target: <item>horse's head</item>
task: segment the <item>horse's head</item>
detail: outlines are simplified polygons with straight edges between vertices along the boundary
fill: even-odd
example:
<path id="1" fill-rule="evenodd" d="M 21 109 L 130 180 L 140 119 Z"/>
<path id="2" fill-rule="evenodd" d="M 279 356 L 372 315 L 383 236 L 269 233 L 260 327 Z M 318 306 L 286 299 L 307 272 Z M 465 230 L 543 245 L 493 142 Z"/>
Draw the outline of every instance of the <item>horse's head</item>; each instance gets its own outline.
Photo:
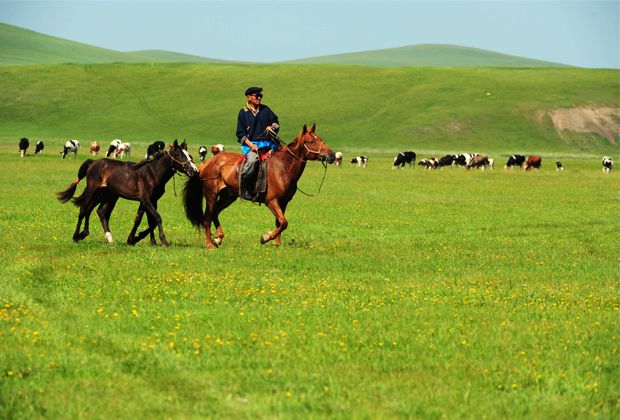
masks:
<path id="1" fill-rule="evenodd" d="M 311 128 L 308 129 L 306 125 L 304 125 L 302 131 L 296 139 L 297 146 L 301 152 L 304 160 L 316 160 L 325 161 L 331 165 L 335 160 L 335 153 L 315 132 L 316 124 L 313 124 Z"/>
<path id="2" fill-rule="evenodd" d="M 173 144 L 171 144 L 167 153 L 170 156 L 172 168 L 176 171 L 182 172 L 183 173 L 190 177 L 194 176 L 198 174 L 198 170 L 187 150 L 187 145 L 184 140 L 180 145 L 176 139 L 175 139 Z"/>

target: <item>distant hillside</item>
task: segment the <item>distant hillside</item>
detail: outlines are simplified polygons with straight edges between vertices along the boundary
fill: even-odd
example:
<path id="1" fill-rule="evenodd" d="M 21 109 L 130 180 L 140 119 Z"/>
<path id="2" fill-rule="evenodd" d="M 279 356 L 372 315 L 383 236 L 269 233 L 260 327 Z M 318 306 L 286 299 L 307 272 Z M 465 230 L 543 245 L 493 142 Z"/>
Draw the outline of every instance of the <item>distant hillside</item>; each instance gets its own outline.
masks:
<path id="1" fill-rule="evenodd" d="M 121 52 L 92 46 L 39 33 L 7 24 L 0 23 L 0 65 L 41 64 L 59 64 L 63 63 L 94 64 L 120 62 L 128 63 L 149 62 L 218 63 L 232 63 L 231 61 L 221 60 L 159 50 L 151 50 L 131 52 Z M 338 64 L 391 67 L 408 67 L 413 66 L 438 67 L 569 67 L 561 64 L 513 56 L 479 49 L 449 45 L 435 45 L 429 44 L 387 49 L 308 58 L 283 62 L 278 64 Z"/>
<path id="2" fill-rule="evenodd" d="M 450 45 L 425 44 L 378 50 L 316 57 L 289 61 L 286 63 L 307 64 L 344 64 L 370 66 L 414 66 L 437 67 L 519 67 L 523 68 L 540 67 L 570 67 L 560 64 L 508 55 L 480 49 Z"/>
<path id="3" fill-rule="evenodd" d="M 153 51 L 121 52 L 92 46 L 39 33 L 0 22 L 0 65 L 41 64 L 59 64 L 64 63 L 93 64 L 119 62 L 129 63 L 150 62 L 180 62 L 203 63 L 215 63 L 224 61 L 171 52 L 154 50 Z"/>
<path id="4" fill-rule="evenodd" d="M 282 126 L 281 139 L 291 140 L 304 124 L 317 123 L 317 130 L 329 144 L 345 152 L 361 154 L 365 152 L 392 154 L 399 150 L 443 152 L 530 153 L 544 152 L 617 156 L 620 139 L 620 71 L 566 68 L 459 68 L 287 65 L 173 64 L 117 64 L 0 66 L 0 150 L 14 149 L 20 137 L 50 139 L 50 150 L 70 138 L 107 143 L 117 137 L 142 146 L 155 139 L 187 139 L 194 151 L 200 144 L 224 144 L 232 150 L 238 150 L 235 134 L 237 111 L 245 104 L 244 89 L 255 84 L 264 87 L 264 102 L 278 114 Z"/>

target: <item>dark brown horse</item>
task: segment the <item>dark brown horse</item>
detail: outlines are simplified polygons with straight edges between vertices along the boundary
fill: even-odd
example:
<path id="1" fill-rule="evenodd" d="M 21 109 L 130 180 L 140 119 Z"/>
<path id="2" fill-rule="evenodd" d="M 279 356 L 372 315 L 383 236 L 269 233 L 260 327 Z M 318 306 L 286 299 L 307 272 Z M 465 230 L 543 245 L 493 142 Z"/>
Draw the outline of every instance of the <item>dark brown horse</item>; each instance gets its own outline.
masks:
<path id="1" fill-rule="evenodd" d="M 239 195 L 238 163 L 243 155 L 237 153 L 221 152 L 202 164 L 199 177 L 190 177 L 184 187 L 184 203 L 187 217 L 193 225 L 205 227 L 206 243 L 207 248 L 215 248 L 221 244 L 224 234 L 218 217 L 221 212 L 236 200 Z M 276 246 L 281 244 L 281 232 L 287 228 L 288 223 L 285 217 L 286 207 L 296 192 L 298 179 L 302 176 L 307 160 L 318 160 L 333 163 L 336 155 L 331 148 L 325 144 L 321 138 L 315 134 L 315 124 L 309 129 L 304 125 L 302 131 L 292 142 L 276 151 L 267 161 L 267 187 L 265 193 L 260 195 L 256 201 L 263 203 L 271 210 L 276 219 L 275 224 L 276 228 L 263 234 L 260 239 L 261 245 L 273 239 Z M 214 240 L 211 236 L 211 222 L 217 230 L 217 236 Z M 202 207 L 204 196 L 206 200 L 206 207 L 204 213 Z"/>
<path id="2" fill-rule="evenodd" d="M 130 164 L 111 159 L 87 160 L 82 164 L 78 172 L 78 179 L 64 191 L 57 193 L 58 198 L 63 204 L 72 198 L 80 181 L 86 176 L 88 184 L 82 195 L 73 199 L 74 204 L 80 207 L 79 217 L 73 237 L 75 243 L 89 236 L 89 217 L 94 208 L 99 205 L 97 212 L 101 221 L 106 241 L 113 242 L 109 226 L 109 219 L 118 199 L 123 198 L 141 202 L 127 243 L 133 245 L 151 233 L 151 243 L 155 244 L 153 232 L 156 225 L 159 230 L 159 237 L 162 245 L 167 246 L 168 242 L 165 237 L 162 225 L 162 219 L 157 210 L 157 201 L 164 194 L 167 181 L 178 171 L 191 177 L 197 175 L 198 171 L 187 151 L 187 146 L 184 141 L 180 146 L 176 139 L 166 152 L 151 160 L 145 160 L 136 164 Z M 149 227 L 135 237 L 136 232 L 146 211 Z M 82 221 L 84 219 L 84 230 L 80 232 Z"/>

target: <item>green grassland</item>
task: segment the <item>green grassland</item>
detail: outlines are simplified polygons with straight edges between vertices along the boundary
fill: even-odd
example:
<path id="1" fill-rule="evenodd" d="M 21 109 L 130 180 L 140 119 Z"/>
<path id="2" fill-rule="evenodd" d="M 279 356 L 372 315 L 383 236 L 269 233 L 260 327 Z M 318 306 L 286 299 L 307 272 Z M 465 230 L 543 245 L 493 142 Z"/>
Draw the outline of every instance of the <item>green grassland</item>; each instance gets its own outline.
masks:
<path id="1" fill-rule="evenodd" d="M 159 207 L 171 247 L 125 246 L 137 204 L 121 201 L 113 214 L 111 228 L 117 243 L 106 245 L 97 217 L 93 216 L 90 236 L 80 244 L 70 242 L 78 209 L 58 203 L 53 195 L 73 181 L 82 158 L 63 160 L 51 154 L 20 159 L 15 152 L 0 155 L 0 249 L 3 256 L 0 289 L 0 416 L 4 418 L 217 417 L 332 417 L 341 418 L 418 417 L 517 418 L 618 417 L 620 400 L 618 255 L 620 251 L 618 172 L 603 175 L 598 161 L 566 159 L 564 173 L 547 167 L 531 173 L 498 169 L 484 172 L 452 168 L 441 171 L 391 170 L 391 158 L 375 158 L 366 169 L 348 165 L 329 169 L 321 193 L 314 198 L 297 194 L 287 211 L 290 224 L 281 247 L 259 245 L 259 236 L 274 225 L 266 207 L 237 202 L 220 217 L 228 236 L 218 250 L 206 251 L 202 237 L 184 217 L 180 195 L 182 178 L 171 181 Z M 317 190 L 324 172 L 320 164 L 309 164 L 299 186 L 310 193 Z"/>
<path id="2" fill-rule="evenodd" d="M 620 416 L 620 287 L 620 174 L 602 174 L 600 157 L 608 153 L 618 162 L 618 144 L 594 134 L 558 133 L 540 111 L 583 106 L 617 107 L 620 89 L 618 71 L 570 69 L 382 68 L 339 65 L 282 65 L 105 64 L 6 66 L 0 68 L 0 252 L 0 418 L 226 417 L 231 418 L 383 418 L 406 417 L 525 418 L 616 417 Z M 132 160 L 141 158 L 151 140 L 186 138 L 194 155 L 200 144 L 224 143 L 229 150 L 237 150 L 233 131 L 244 88 L 251 85 L 265 86 L 265 101 L 280 115 L 283 139 L 291 140 L 304 123 L 317 122 L 317 132 L 329 145 L 346 153 L 343 168 L 329 167 L 320 195 L 311 198 L 298 193 L 287 209 L 289 224 L 280 247 L 259 244 L 259 236 L 274 226 L 273 215 L 263 206 L 236 202 L 220 218 L 227 235 L 219 250 L 206 251 L 203 235 L 185 219 L 180 196 L 183 179 L 175 176 L 159 204 L 170 248 L 125 244 L 138 204 L 120 201 L 110 220 L 116 244 L 105 244 L 97 216 L 93 214 L 89 238 L 78 244 L 70 242 L 78 211 L 72 204 L 60 204 L 53 195 L 73 182 L 91 139 L 107 144 L 116 137 L 133 143 Z M 425 154 L 478 151 L 496 159 L 494 171 L 390 169 L 395 151 L 406 149 Z M 540 172 L 506 171 L 500 168 L 509 153 L 540 153 L 544 163 Z M 321 164 L 310 163 L 298 187 L 315 193 L 324 174 Z M 59 159 L 60 146 L 71 137 L 82 143 L 78 158 Z M 368 168 L 352 167 L 345 159 L 362 152 L 370 156 Z M 31 138 L 30 155 L 19 159 L 17 144 L 22 135 Z M 35 140 L 43 138 L 47 147 L 41 156 L 31 155 Z M 554 171 L 556 157 L 567 169 Z"/>

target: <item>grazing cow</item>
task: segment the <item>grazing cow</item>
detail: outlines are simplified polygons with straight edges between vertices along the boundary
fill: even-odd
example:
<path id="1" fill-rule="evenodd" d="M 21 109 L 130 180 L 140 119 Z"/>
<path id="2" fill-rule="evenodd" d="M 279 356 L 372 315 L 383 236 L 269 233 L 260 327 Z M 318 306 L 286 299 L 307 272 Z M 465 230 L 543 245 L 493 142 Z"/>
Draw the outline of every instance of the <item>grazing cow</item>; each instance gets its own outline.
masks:
<path id="1" fill-rule="evenodd" d="M 452 166 L 456 164 L 457 155 L 452 155 L 448 154 L 450 155 L 446 155 L 439 159 L 439 166 L 441 167 L 448 166 Z"/>
<path id="2" fill-rule="evenodd" d="M 421 159 L 418 163 L 418 165 L 423 167 L 428 170 L 435 169 L 440 166 L 439 165 L 439 161 L 438 159 L 434 157 L 429 157 L 431 158 L 427 158 Z"/>
<path id="3" fill-rule="evenodd" d="M 527 158 L 527 159 L 525 163 L 525 170 L 527 171 L 533 168 L 540 169 L 541 167 L 542 162 L 542 158 L 540 156 L 536 155 L 532 155 Z"/>
<path id="4" fill-rule="evenodd" d="M 120 139 L 115 139 L 112 141 L 111 142 L 107 152 L 106 153 L 105 157 L 108 158 L 115 152 L 117 148 L 122 142 Z"/>
<path id="5" fill-rule="evenodd" d="M 44 148 L 44 144 L 42 140 L 40 140 L 36 142 L 35 149 L 35 154 L 40 154 Z"/>
<path id="6" fill-rule="evenodd" d="M 462 154 L 456 154 L 453 163 L 453 165 L 466 166 L 469 164 L 472 158 L 478 155 L 477 153 L 466 153 Z"/>
<path id="7" fill-rule="evenodd" d="M 335 152 L 335 161 L 334 163 L 336 167 L 340 167 L 342 162 L 343 156 L 342 152 Z"/>
<path id="8" fill-rule="evenodd" d="M 484 171 L 486 167 L 490 165 L 488 157 L 484 155 L 480 155 L 478 154 L 472 158 L 466 166 L 468 170 L 473 168 L 475 169 L 480 168 Z"/>
<path id="9" fill-rule="evenodd" d="M 94 141 L 90 143 L 90 148 L 89 150 L 91 155 L 96 156 L 100 150 L 100 144 L 96 141 Z"/>
<path id="10" fill-rule="evenodd" d="M 406 151 L 404 152 L 399 152 L 397 156 L 394 159 L 393 165 L 393 169 L 398 168 L 403 169 L 407 163 L 411 168 L 416 159 L 416 153 L 412 151 Z"/>
<path id="11" fill-rule="evenodd" d="M 114 152 L 115 157 L 118 158 L 122 159 L 123 158 L 125 154 L 129 157 L 131 156 L 131 143 L 121 142 L 116 148 Z"/>
<path id="12" fill-rule="evenodd" d="M 67 141 L 64 145 L 63 150 L 61 153 L 61 157 L 63 160 L 66 156 L 66 155 L 72 152 L 74 153 L 74 158 L 76 158 L 79 147 L 79 141 L 77 140 L 72 139 Z"/>
<path id="13" fill-rule="evenodd" d="M 604 173 L 610 173 L 610 170 L 611 172 L 613 166 L 613 162 L 611 158 L 608 156 L 606 156 L 602 158 L 602 169 Z"/>
<path id="14" fill-rule="evenodd" d="M 208 150 L 204 145 L 203 145 L 199 147 L 198 152 L 200 160 L 203 161 L 207 158 L 206 157 Z"/>
<path id="15" fill-rule="evenodd" d="M 522 167 L 526 159 L 525 156 L 521 155 L 513 155 L 508 158 L 506 165 L 505 164 L 504 169 L 509 169 L 507 168 L 513 169 L 515 165 L 516 166 Z"/>
<path id="16" fill-rule="evenodd" d="M 556 171 L 563 171 L 564 169 L 563 164 L 559 161 L 557 161 L 556 164 Z"/>
<path id="17" fill-rule="evenodd" d="M 29 146 L 29 139 L 24 137 L 20 139 L 19 144 L 20 157 L 24 157 Z"/>
<path id="18" fill-rule="evenodd" d="M 359 167 L 366 167 L 367 165 L 368 157 L 366 156 L 357 156 L 351 160 L 351 164 L 355 164 Z"/>
<path id="19" fill-rule="evenodd" d="M 212 155 L 213 156 L 221 152 L 224 152 L 225 150 L 224 145 L 222 144 L 216 144 L 211 147 L 211 151 Z"/>
<path id="20" fill-rule="evenodd" d="M 145 159 L 152 159 L 164 151 L 165 147 L 165 142 L 161 140 L 156 140 L 158 141 L 155 141 L 147 147 L 147 151 L 146 154 Z"/>

